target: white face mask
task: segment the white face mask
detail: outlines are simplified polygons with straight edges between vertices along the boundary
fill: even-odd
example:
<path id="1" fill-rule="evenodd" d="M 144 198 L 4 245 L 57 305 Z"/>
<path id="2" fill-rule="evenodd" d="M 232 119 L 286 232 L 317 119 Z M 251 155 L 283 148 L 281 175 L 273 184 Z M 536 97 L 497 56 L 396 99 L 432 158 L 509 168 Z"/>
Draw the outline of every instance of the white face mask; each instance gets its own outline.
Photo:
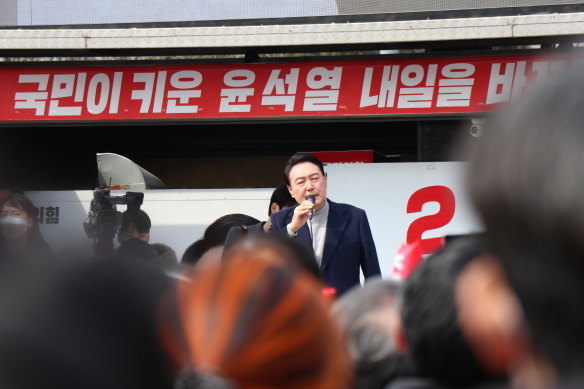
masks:
<path id="1" fill-rule="evenodd" d="M 0 226 L 2 234 L 6 239 L 14 239 L 19 237 L 23 235 L 27 232 L 28 228 L 28 224 L 26 219 L 21 218 L 12 216 L 7 216 L 0 218 Z"/>

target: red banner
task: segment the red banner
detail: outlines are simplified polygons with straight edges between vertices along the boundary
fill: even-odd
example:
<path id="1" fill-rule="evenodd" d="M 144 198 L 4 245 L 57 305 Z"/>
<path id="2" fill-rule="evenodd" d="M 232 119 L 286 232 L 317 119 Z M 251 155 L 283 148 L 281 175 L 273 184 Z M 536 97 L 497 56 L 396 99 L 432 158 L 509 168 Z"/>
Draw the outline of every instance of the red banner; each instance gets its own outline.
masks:
<path id="1" fill-rule="evenodd" d="M 221 118 L 253 118 L 328 116 L 460 114 L 489 111 L 522 94 L 527 87 L 538 83 L 566 66 L 570 59 L 538 55 L 495 56 L 337 61 L 255 64 L 189 65 L 32 67 L 0 67 L 0 121 L 58 120 L 62 121 Z"/>
<path id="2" fill-rule="evenodd" d="M 322 163 L 373 163 L 373 150 L 352 150 L 350 151 L 343 151 L 321 152 L 309 152 L 318 158 Z"/>

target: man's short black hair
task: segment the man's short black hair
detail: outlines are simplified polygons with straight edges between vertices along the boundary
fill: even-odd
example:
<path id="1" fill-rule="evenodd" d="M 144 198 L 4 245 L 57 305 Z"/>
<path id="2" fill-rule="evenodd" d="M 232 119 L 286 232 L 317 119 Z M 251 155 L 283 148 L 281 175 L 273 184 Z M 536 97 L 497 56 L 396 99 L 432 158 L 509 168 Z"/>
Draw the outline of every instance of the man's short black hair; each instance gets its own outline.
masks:
<path id="1" fill-rule="evenodd" d="M 151 228 L 151 221 L 147 213 L 142 210 L 138 210 L 137 212 L 124 212 L 122 215 L 122 223 L 120 228 L 120 232 L 124 232 L 128 229 L 130 224 L 134 224 L 136 229 L 140 233 L 149 233 Z"/>
<path id="2" fill-rule="evenodd" d="M 559 78 L 511 105 L 501 114 L 489 119 L 481 137 L 464 146 L 469 156 L 468 184 L 471 197 L 485 223 L 492 251 L 500 261 L 505 274 L 521 305 L 535 346 L 563 376 L 582 369 L 584 361 L 584 244 L 584 70 L 581 63 L 575 69 L 563 71 Z"/>
<path id="3" fill-rule="evenodd" d="M 275 189 L 271 195 L 268 213 L 268 216 L 271 216 L 272 213 L 271 206 L 275 202 L 279 207 L 281 209 L 297 205 L 296 201 L 290 194 L 289 190 L 287 189 L 287 185 L 283 184 Z"/>
<path id="4" fill-rule="evenodd" d="M 461 238 L 449 242 L 442 250 L 427 258 L 404 283 L 402 297 L 400 303 L 404 334 L 418 373 L 422 377 L 429 378 L 448 385 L 473 386 L 486 380 L 489 376 L 480 366 L 463 337 L 458 321 L 458 316 L 455 301 L 454 285 L 459 274 L 466 264 L 483 253 L 483 246 L 477 237 Z"/>
<path id="5" fill-rule="evenodd" d="M 312 154 L 306 153 L 296 153 L 289 159 L 284 169 L 284 178 L 287 185 L 290 185 L 290 181 L 289 176 L 291 169 L 296 165 L 301 163 L 308 162 L 315 164 L 320 170 L 324 177 L 325 174 L 323 164 L 317 157 Z"/>

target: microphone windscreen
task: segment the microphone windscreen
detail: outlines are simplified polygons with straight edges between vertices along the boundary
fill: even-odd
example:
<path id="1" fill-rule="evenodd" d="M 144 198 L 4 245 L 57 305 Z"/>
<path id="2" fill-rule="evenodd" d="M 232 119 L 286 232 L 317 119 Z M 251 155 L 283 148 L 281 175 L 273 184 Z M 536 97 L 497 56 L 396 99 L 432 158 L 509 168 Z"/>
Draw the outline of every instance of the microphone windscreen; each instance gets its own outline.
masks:
<path id="1" fill-rule="evenodd" d="M 315 203 L 315 197 L 312 195 L 308 195 L 305 199 L 313 204 Z M 313 209 L 310 209 L 308 212 L 309 220 L 312 220 L 313 214 Z"/>

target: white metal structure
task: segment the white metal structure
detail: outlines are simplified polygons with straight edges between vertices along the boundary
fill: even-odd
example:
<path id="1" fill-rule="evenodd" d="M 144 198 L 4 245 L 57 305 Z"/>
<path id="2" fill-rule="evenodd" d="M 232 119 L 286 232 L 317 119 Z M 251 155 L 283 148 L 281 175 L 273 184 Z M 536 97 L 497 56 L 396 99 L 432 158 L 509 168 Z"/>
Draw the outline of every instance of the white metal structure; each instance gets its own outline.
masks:
<path id="1" fill-rule="evenodd" d="M 571 36 L 584 34 L 584 13 L 557 14 L 426 20 L 353 23 L 293 24 L 255 26 L 185 27 L 153 28 L 139 28 L 23 29 L 10 29 L 0 30 L 0 49 L 19 50 L 88 50 L 113 49 L 205 48 L 307 46 L 350 44 L 369 44 L 427 42 L 458 40 L 533 38 L 551 36 Z"/>

